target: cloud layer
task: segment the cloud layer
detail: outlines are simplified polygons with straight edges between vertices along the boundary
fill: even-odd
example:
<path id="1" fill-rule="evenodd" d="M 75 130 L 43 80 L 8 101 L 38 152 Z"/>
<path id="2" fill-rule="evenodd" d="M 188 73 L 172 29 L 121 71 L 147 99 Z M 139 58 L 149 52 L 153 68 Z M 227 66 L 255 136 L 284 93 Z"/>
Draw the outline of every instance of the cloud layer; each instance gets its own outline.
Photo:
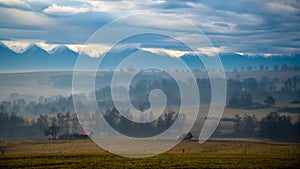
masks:
<path id="1" fill-rule="evenodd" d="M 184 18 L 196 26 L 207 35 L 218 52 L 233 52 L 253 54 L 293 54 L 300 53 L 300 4 L 298 0 L 285 0 L 287 1 L 273 0 L 260 1 L 258 0 L 246 1 L 238 0 L 228 1 L 206 0 L 190 0 L 186 1 L 174 0 L 143 0 L 139 1 L 117 0 L 96 1 L 88 0 L 67 1 L 51 0 L 40 1 L 34 0 L 0 0 L 0 41 L 24 42 L 39 41 L 49 45 L 54 44 L 66 44 L 83 45 L 94 32 L 108 23 L 120 17 L 132 14 L 141 13 L 172 14 Z M 166 44 L 161 46 L 145 46 L 154 51 L 161 51 L 165 48 L 165 52 L 177 55 L 181 52 L 178 47 L 168 44 L 165 39 Z M 176 25 L 176 21 L 160 21 L 159 19 L 156 21 L 160 28 L 169 29 L 175 31 L 180 29 L 183 25 Z M 178 31 L 182 36 L 188 40 L 193 40 L 193 32 L 182 32 Z M 137 21 L 137 23 L 143 23 L 143 19 Z M 16 48 L 21 43 L 15 43 Z M 206 48 L 204 52 L 210 52 Z"/>

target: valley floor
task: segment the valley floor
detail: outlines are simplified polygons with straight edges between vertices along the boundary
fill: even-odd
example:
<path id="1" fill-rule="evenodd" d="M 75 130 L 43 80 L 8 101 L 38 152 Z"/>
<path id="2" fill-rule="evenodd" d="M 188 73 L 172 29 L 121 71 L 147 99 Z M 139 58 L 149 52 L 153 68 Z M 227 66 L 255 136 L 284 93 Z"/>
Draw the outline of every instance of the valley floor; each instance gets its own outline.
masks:
<path id="1" fill-rule="evenodd" d="M 179 144 L 168 152 L 160 155 L 148 158 L 135 159 L 122 157 L 109 153 L 100 148 L 90 140 L 75 140 L 71 141 L 59 140 L 1 140 L 0 145 L 5 151 L 4 154 L 0 155 L 0 168 L 298 168 L 300 165 L 300 144 L 292 143 L 288 143 L 268 142 L 259 140 L 239 139 L 213 139 L 201 144 L 195 141 L 184 141 Z"/>

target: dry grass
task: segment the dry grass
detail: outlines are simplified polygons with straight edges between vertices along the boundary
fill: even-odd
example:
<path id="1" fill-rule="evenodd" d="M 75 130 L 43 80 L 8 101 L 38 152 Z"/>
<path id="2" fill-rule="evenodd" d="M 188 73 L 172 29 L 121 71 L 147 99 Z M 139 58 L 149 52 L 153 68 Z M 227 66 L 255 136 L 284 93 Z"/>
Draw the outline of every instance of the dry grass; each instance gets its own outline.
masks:
<path id="1" fill-rule="evenodd" d="M 184 141 L 180 142 L 177 146 L 170 150 L 169 153 L 182 153 L 183 148 L 186 153 L 210 153 L 233 154 L 239 154 L 244 153 L 245 149 L 247 154 L 254 154 L 287 155 L 295 153 L 300 154 L 300 144 L 294 143 L 289 143 L 269 142 L 260 140 L 250 139 L 211 139 L 204 143 L 199 143 L 196 141 Z M 6 154 L 16 154 L 57 153 L 80 153 L 84 152 L 87 153 L 104 152 L 104 150 L 99 147 L 93 142 L 90 140 L 1 140 L 0 146 L 6 147 Z"/>
<path id="2" fill-rule="evenodd" d="M 194 141 L 182 142 L 168 152 L 160 155 L 149 158 L 136 159 L 120 157 L 109 153 L 102 150 L 90 140 L 64 141 L 42 140 L 7 140 L 1 141 L 0 146 L 7 146 L 6 154 L 0 156 L 0 168 L 298 168 L 300 164 L 299 160 L 300 154 L 299 144 L 285 143 L 278 143 L 255 140 L 243 139 L 241 140 L 215 139 L 210 140 L 203 144 Z M 185 152 L 181 152 L 184 148 Z"/>

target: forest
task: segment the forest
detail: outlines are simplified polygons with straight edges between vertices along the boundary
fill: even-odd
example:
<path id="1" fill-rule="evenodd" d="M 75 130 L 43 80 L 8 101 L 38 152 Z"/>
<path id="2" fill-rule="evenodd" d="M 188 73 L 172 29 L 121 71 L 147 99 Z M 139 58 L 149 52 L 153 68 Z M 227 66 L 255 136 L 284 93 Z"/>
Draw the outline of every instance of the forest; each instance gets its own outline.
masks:
<path id="1" fill-rule="evenodd" d="M 294 76 L 287 78 L 271 78 L 264 76 L 259 79 L 251 77 L 247 78 L 231 78 L 227 80 L 227 108 L 251 110 L 272 108 L 275 112 L 272 112 L 262 119 L 258 120 L 254 115 L 248 114 L 243 117 L 237 115 L 229 120 L 234 124 L 230 133 L 225 134 L 216 130 L 214 137 L 228 137 L 263 138 L 284 141 L 295 141 L 299 142 L 299 120 L 295 123 L 291 121 L 291 117 L 279 112 L 299 113 L 299 108 L 295 107 L 290 107 L 274 106 L 278 102 L 294 103 L 296 104 L 300 103 L 300 76 Z M 41 97 L 35 101 L 27 101 L 21 98 L 10 100 L 5 100 L 0 103 L 0 138 L 43 138 L 48 135 L 48 138 L 57 139 L 71 139 L 76 137 L 83 130 L 74 111 L 73 96 L 66 97 L 60 96 L 54 96 L 50 97 Z M 167 111 L 154 122 L 142 125 L 131 122 L 127 119 L 121 116 L 115 107 L 111 97 L 111 88 L 108 86 L 101 86 L 95 93 L 98 104 L 102 106 L 99 112 L 94 112 L 94 115 L 102 114 L 112 127 L 120 132 L 136 137 L 146 137 L 159 133 L 164 129 L 169 127 L 177 117 L 178 112 L 171 110 Z M 167 106 L 171 108 L 180 105 L 180 98 L 179 89 L 176 81 L 171 78 L 164 79 L 158 78 L 150 79 L 139 79 L 133 82 L 130 87 L 129 94 L 132 103 L 135 108 L 141 112 L 147 110 L 150 105 L 148 98 L 150 92 L 154 89 L 161 89 L 165 94 L 167 98 Z M 203 78 L 197 78 L 197 84 L 201 97 L 200 104 L 205 105 L 210 103 L 210 83 L 209 79 Z M 89 95 L 82 94 L 80 97 L 88 101 Z M 33 115 L 35 118 L 27 118 Z M 118 90 L 123 90 L 121 86 Z M 130 113 L 130 109 L 125 111 Z M 148 132 L 140 132 L 143 130 Z M 130 129 L 125 131 L 125 128 Z M 143 129 L 141 131 L 137 128 Z"/>
<path id="2" fill-rule="evenodd" d="M 300 76 L 294 76 L 285 79 L 281 78 L 269 78 L 265 75 L 259 79 L 251 77 L 242 79 L 243 78 L 229 78 L 227 81 L 227 103 L 228 107 L 248 109 L 252 109 L 268 107 L 273 105 L 277 102 L 285 102 L 300 103 Z M 41 96 L 35 101 L 28 101 L 23 98 L 7 99 L 0 102 L 0 106 L 9 114 L 16 114 L 20 116 L 46 114 L 52 114 L 74 112 L 73 99 L 71 94 L 69 97 L 59 96 L 45 97 Z M 178 85 L 175 80 L 169 78 L 167 79 L 151 78 L 153 79 L 139 79 L 132 83 L 129 90 L 129 94 L 132 104 L 138 109 L 147 109 L 149 105 L 148 97 L 150 92 L 154 89 L 161 89 L 166 95 L 168 100 L 167 105 L 172 107 L 180 104 L 180 97 Z M 100 86 L 95 92 L 96 99 L 99 104 L 103 105 L 103 111 L 114 108 L 111 96 L 111 87 L 106 85 L 104 86 Z M 209 79 L 203 78 L 198 78 L 197 83 L 200 95 L 200 105 L 210 104 L 210 83 Z M 88 100 L 91 94 L 83 94 L 78 97 Z M 124 90 L 122 86 L 115 90 Z"/>
<path id="3" fill-rule="evenodd" d="M 43 115 L 39 115 L 37 120 L 28 121 L 22 117 L 14 114 L 9 115 L 1 109 L 0 116 L 0 139 L 14 139 L 37 138 L 45 138 L 45 136 L 49 135 L 48 139 L 80 139 L 79 133 L 84 132 L 77 118 L 76 114 L 62 114 L 60 113 L 53 116 Z M 233 125 L 231 132 L 225 134 L 220 131 L 220 126 L 215 132 L 213 137 L 250 138 L 259 138 L 268 139 L 276 141 L 285 141 L 300 142 L 300 117 L 295 124 L 291 122 L 291 116 L 283 115 L 277 112 L 270 112 L 267 116 L 259 120 L 253 115 L 245 115 L 243 116 L 237 115 L 232 119 Z M 119 112 L 115 109 L 113 109 L 103 113 L 106 120 L 113 128 L 122 133 L 132 137 L 149 137 L 158 133 L 172 125 L 177 117 L 177 113 L 173 111 L 164 113 L 162 116 L 153 123 L 147 123 L 137 124 L 124 118 L 123 116 L 118 116 Z"/>

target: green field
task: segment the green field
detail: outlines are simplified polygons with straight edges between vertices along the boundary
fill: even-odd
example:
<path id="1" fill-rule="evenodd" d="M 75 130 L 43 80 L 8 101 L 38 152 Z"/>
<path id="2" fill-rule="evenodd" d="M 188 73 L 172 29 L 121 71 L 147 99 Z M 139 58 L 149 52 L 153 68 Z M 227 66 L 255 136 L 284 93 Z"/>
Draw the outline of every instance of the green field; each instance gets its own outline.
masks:
<path id="1" fill-rule="evenodd" d="M 5 140 L 1 141 L 0 146 L 5 147 L 5 154 L 0 156 L 0 168 L 299 168 L 300 164 L 300 151 L 299 144 L 285 143 L 278 143 L 255 140 L 238 140 L 214 139 L 202 144 L 192 141 L 186 142 L 182 142 L 168 152 L 154 157 L 137 159 L 126 158 L 111 154 L 103 150 L 89 140 L 81 140 L 67 141 L 59 140 L 55 141 L 49 140 Z"/>

